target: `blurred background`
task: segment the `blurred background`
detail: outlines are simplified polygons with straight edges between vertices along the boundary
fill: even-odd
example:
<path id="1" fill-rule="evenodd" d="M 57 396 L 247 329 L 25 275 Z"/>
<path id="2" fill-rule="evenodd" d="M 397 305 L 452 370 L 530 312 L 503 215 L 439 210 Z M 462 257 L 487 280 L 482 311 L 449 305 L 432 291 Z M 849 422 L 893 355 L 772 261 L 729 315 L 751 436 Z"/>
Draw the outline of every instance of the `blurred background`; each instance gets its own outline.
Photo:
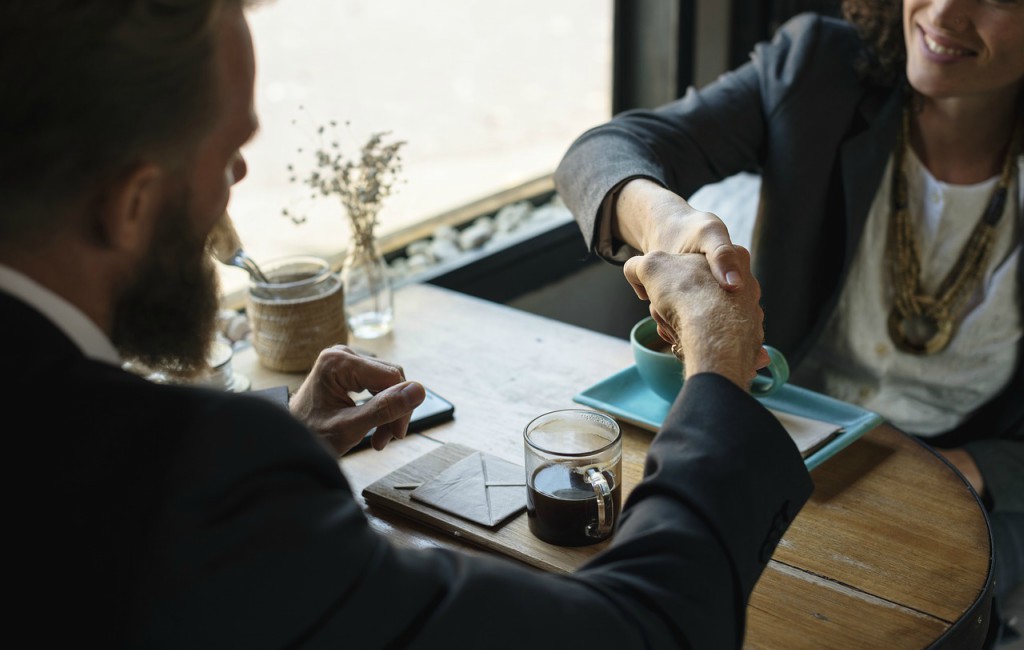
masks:
<path id="1" fill-rule="evenodd" d="M 229 210 L 246 248 L 257 261 L 288 254 L 335 254 L 349 245 L 348 218 L 334 197 L 311 201 L 307 187 L 289 181 L 288 163 L 301 173 L 313 167 L 318 126 L 333 120 L 339 123 L 339 144 L 345 157 L 355 154 L 372 132 L 389 131 L 392 139 L 403 140 L 404 182 L 384 204 L 378 233 L 386 235 L 456 207 L 551 173 L 566 148 L 583 130 L 611 116 L 612 0 L 523 0 L 481 3 L 468 0 L 438 0 L 424 3 L 395 0 L 278 0 L 258 6 L 249 13 L 257 56 L 256 107 L 262 128 L 245 150 L 250 175 L 234 189 Z M 222 273 L 226 292 L 245 281 L 244 272 L 228 267 Z M 297 226 L 281 214 L 284 208 L 310 216 L 305 224 Z"/>

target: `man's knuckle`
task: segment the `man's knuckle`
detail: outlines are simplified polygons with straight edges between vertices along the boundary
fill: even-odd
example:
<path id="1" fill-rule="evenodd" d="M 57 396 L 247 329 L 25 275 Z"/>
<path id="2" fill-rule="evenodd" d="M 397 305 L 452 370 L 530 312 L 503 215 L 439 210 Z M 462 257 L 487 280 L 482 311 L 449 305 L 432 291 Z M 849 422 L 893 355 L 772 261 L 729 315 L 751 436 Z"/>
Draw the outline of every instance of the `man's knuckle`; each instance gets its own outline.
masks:
<path id="1" fill-rule="evenodd" d="M 344 345 L 334 345 L 319 351 L 318 359 L 328 363 L 335 364 L 343 363 L 352 353 L 351 349 Z"/>
<path id="2" fill-rule="evenodd" d="M 714 247 L 708 254 L 708 258 L 719 260 L 723 258 L 735 255 L 735 249 L 731 244 L 723 242 Z"/>
<path id="3" fill-rule="evenodd" d="M 395 418 L 395 413 L 397 410 L 396 400 L 388 396 L 383 396 L 376 401 L 375 416 L 376 414 L 378 422 L 389 422 Z"/>
<path id="4" fill-rule="evenodd" d="M 701 212 L 694 215 L 692 225 L 698 235 L 718 235 L 725 231 L 724 222 L 714 214 L 709 212 Z"/>

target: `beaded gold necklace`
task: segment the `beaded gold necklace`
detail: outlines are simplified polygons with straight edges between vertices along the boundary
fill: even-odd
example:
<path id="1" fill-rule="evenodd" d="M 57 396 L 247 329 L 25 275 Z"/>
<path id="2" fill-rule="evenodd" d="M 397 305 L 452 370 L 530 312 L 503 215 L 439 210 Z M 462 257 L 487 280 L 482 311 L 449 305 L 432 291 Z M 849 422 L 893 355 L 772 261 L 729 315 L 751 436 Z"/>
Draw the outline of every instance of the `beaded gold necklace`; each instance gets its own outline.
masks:
<path id="1" fill-rule="evenodd" d="M 925 294 L 920 277 L 921 266 L 913 225 L 909 215 L 906 174 L 903 165 L 906 149 L 909 145 L 910 107 L 903 109 L 902 128 L 897 140 L 893 161 L 888 255 L 893 294 L 893 305 L 888 321 L 889 335 L 900 350 L 921 355 L 930 355 L 945 349 L 954 335 L 959 321 L 962 303 L 973 291 L 982 278 L 994 241 L 995 230 L 1003 214 L 1009 187 L 1016 174 L 1016 160 L 1020 147 L 1021 125 L 1019 120 L 1013 132 L 1001 175 L 987 206 L 957 260 L 944 279 L 934 297 Z"/>

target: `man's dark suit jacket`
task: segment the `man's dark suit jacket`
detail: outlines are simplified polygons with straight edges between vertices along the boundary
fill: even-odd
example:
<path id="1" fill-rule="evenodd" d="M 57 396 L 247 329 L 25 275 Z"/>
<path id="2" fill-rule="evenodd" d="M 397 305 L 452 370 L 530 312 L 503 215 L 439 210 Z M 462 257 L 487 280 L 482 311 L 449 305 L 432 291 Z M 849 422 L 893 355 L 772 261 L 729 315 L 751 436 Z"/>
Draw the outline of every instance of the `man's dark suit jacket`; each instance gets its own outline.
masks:
<path id="1" fill-rule="evenodd" d="M 627 178 L 650 178 L 686 198 L 703 186 L 742 172 L 755 172 L 761 176 L 761 195 L 752 248 L 754 272 L 762 287 L 769 339 L 796 368 L 818 339 L 838 299 L 900 124 L 902 90 L 870 84 L 854 67 L 863 47 L 852 26 L 841 20 L 803 13 L 782 26 L 771 42 L 757 45 L 750 61 L 700 90 L 690 89 L 684 97 L 655 110 L 630 110 L 583 134 L 568 150 L 555 173 L 556 188 L 577 220 L 588 246 L 593 250 L 598 216 L 607 197 Z M 1024 515 L 1024 347 L 1022 339 L 1014 376 L 1003 390 L 954 431 L 926 440 L 938 447 L 966 446 L 984 474 L 993 512 L 1001 512 L 1020 524 Z M 1018 266 L 1018 309 L 1024 308 L 1024 263 Z"/>
<path id="2" fill-rule="evenodd" d="M 780 538 L 811 492 L 810 478 L 791 439 L 762 405 L 718 374 L 692 377 L 650 449 L 645 479 L 630 496 L 614 541 L 606 551 L 572 576 L 550 575 L 498 558 L 454 553 L 443 549 L 400 549 L 370 528 L 332 454 L 281 407 L 261 398 L 190 387 L 155 384 L 112 366 L 87 359 L 51 322 L 26 304 L 0 292 L 1 333 L 8 347 L 3 402 L 24 416 L 25 426 L 4 436 L 15 443 L 15 508 L 7 522 L 10 561 L 24 562 L 28 574 L 6 585 L 17 601 L 13 619 L 39 647 L 67 647 L 70 642 L 98 647 L 238 648 L 333 647 L 571 648 L 592 643 L 611 648 L 669 647 L 740 648 L 748 597 Z"/>

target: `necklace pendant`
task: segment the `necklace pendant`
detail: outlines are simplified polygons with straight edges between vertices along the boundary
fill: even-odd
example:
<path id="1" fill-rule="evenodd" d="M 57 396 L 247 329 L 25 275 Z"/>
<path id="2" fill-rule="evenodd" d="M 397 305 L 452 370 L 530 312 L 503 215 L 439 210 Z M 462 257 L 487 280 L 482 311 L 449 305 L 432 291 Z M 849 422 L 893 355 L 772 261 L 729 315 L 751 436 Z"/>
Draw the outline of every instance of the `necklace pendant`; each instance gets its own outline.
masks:
<path id="1" fill-rule="evenodd" d="M 893 308 L 889 317 L 888 324 L 890 336 L 899 350 L 919 355 L 929 355 L 937 353 L 947 347 L 952 337 L 954 328 L 952 320 L 936 318 L 933 314 L 926 313 L 915 315 L 904 315 L 897 308 Z"/>

